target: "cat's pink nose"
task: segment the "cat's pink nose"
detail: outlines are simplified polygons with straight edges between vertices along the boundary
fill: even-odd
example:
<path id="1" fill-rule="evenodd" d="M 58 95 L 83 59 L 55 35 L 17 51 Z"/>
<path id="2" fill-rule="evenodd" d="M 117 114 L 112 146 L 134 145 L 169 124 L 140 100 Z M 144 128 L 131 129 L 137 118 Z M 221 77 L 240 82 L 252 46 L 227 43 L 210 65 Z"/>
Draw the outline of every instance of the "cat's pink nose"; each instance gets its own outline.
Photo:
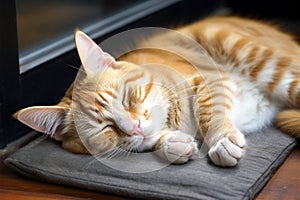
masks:
<path id="1" fill-rule="evenodd" d="M 141 135 L 142 133 L 140 122 L 139 118 L 134 124 L 133 129 L 127 134 L 130 135 Z"/>

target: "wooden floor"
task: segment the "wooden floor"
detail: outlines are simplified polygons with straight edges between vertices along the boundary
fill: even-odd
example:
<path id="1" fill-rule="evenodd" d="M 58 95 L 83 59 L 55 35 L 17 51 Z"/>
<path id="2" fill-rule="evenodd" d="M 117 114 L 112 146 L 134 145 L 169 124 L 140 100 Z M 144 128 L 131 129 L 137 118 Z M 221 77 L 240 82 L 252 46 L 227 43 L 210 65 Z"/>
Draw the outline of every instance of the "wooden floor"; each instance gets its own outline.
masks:
<path id="1" fill-rule="evenodd" d="M 124 200 L 128 198 L 112 195 L 74 188 L 45 183 L 33 180 L 20 176 L 3 165 L 1 160 L 0 169 L 0 200 L 7 200 L 17 199 L 28 200 L 36 200 L 40 199 L 47 200 L 60 200 L 67 199 L 65 200 L 96 199 L 119 200 Z M 256 198 L 256 200 L 263 200 L 270 199 L 279 200 L 300 199 L 300 145 L 298 145 L 292 152 L 281 167 L 277 171 L 272 178 Z"/>

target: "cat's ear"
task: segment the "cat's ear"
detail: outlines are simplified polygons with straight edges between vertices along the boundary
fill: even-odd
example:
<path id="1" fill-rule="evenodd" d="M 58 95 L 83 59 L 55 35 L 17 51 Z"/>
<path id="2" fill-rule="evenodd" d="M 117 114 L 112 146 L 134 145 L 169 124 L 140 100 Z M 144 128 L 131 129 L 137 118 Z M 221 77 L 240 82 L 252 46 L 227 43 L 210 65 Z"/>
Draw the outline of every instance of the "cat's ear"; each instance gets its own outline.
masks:
<path id="1" fill-rule="evenodd" d="M 101 72 L 105 67 L 113 67 L 115 60 L 111 55 L 105 52 L 90 38 L 84 33 L 76 29 L 75 34 L 75 41 L 78 53 L 84 69 L 88 75 L 89 73 L 94 74 L 97 72 Z"/>
<path id="2" fill-rule="evenodd" d="M 31 107 L 25 108 L 21 110 L 14 114 L 14 117 L 26 125 L 39 132 L 41 132 L 51 136 L 52 137 L 57 140 L 60 141 L 62 140 L 62 136 L 60 131 L 66 111 L 64 107 L 58 106 L 35 106 Z"/>

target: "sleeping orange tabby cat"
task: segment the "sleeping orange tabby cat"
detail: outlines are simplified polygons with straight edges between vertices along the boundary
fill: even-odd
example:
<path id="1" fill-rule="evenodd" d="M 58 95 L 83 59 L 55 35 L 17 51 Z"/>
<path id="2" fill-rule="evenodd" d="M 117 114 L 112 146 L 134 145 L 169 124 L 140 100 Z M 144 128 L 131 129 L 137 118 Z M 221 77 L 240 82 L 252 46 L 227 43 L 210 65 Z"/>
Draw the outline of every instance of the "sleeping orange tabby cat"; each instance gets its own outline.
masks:
<path id="1" fill-rule="evenodd" d="M 76 83 L 72 85 L 58 104 L 54 106 L 36 106 L 23 109 L 16 113 L 16 118 L 25 124 L 62 142 L 62 147 L 72 152 L 98 154 L 116 148 L 120 148 L 131 151 L 154 151 L 157 155 L 170 162 L 179 164 L 187 162 L 199 149 L 195 139 L 201 135 L 209 148 L 208 154 L 212 162 L 221 166 L 235 166 L 242 156 L 246 143 L 243 133 L 256 131 L 268 126 L 273 122 L 283 131 L 299 138 L 300 134 L 300 110 L 282 110 L 288 108 L 298 108 L 300 104 L 300 48 L 289 35 L 281 32 L 274 27 L 260 22 L 234 17 L 213 17 L 177 29 L 178 33 L 186 35 L 185 37 L 177 37 L 171 34 L 162 34 L 140 42 L 146 44 L 159 48 L 141 48 L 126 54 L 117 59 L 106 53 L 81 31 L 75 32 L 75 41 L 82 64 Z M 187 41 L 196 41 L 203 49 L 196 48 Z M 207 56 L 214 60 L 214 65 Z"/>

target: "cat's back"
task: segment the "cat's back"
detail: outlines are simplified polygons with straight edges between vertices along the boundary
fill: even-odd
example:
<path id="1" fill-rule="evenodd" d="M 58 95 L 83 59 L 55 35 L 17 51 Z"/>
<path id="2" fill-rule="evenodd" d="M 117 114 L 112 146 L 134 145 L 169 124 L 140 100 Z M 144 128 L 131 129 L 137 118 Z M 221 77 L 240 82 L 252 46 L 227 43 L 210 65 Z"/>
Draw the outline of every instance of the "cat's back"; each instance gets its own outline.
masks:
<path id="1" fill-rule="evenodd" d="M 279 30 L 276 26 L 257 20 L 234 17 L 210 17 L 178 28 L 173 31 L 167 31 L 167 33 L 156 36 L 141 42 L 141 46 L 150 46 L 156 49 L 144 49 L 137 52 L 130 53 L 122 59 L 139 64 L 155 62 L 165 65 L 171 66 L 178 71 L 184 74 L 190 69 L 192 70 L 187 74 L 194 73 L 190 65 L 203 69 L 210 69 L 215 65 L 210 58 L 207 57 L 207 52 L 213 57 L 213 61 L 224 64 L 220 59 L 225 56 L 228 56 L 224 59 L 226 63 L 230 57 L 234 57 L 238 54 L 248 54 L 250 49 L 248 48 L 249 44 L 256 46 L 270 48 L 278 53 L 297 57 L 300 53 L 300 48 L 294 40 L 292 36 Z M 252 51 L 258 55 L 259 52 Z"/>
<path id="2" fill-rule="evenodd" d="M 292 36 L 281 31 L 275 26 L 261 21 L 236 17 L 211 17 L 194 22 L 191 24 L 177 28 L 175 31 L 168 31 L 141 42 L 141 47 L 146 46 L 150 46 L 153 48 L 141 48 L 137 51 L 132 51 L 121 59 L 141 65 L 149 63 L 156 63 L 170 67 L 188 79 L 200 73 L 209 72 L 214 74 L 216 70 L 220 70 L 226 73 L 231 73 L 237 70 L 240 75 L 239 68 L 233 67 L 256 62 L 254 60 L 269 59 L 274 59 L 289 56 L 287 57 L 299 60 L 300 50 L 299 46 L 294 40 Z"/>
<path id="3" fill-rule="evenodd" d="M 206 42 L 212 45 L 216 44 L 221 41 L 227 42 L 228 45 L 233 44 L 234 41 L 242 41 L 244 38 L 244 42 L 249 41 L 266 46 L 289 53 L 295 54 L 300 52 L 299 46 L 295 42 L 293 37 L 289 34 L 282 31 L 278 27 L 267 22 L 263 22 L 259 20 L 236 17 L 210 17 L 180 28 L 178 30 L 185 33 L 189 35 L 202 44 Z"/>

